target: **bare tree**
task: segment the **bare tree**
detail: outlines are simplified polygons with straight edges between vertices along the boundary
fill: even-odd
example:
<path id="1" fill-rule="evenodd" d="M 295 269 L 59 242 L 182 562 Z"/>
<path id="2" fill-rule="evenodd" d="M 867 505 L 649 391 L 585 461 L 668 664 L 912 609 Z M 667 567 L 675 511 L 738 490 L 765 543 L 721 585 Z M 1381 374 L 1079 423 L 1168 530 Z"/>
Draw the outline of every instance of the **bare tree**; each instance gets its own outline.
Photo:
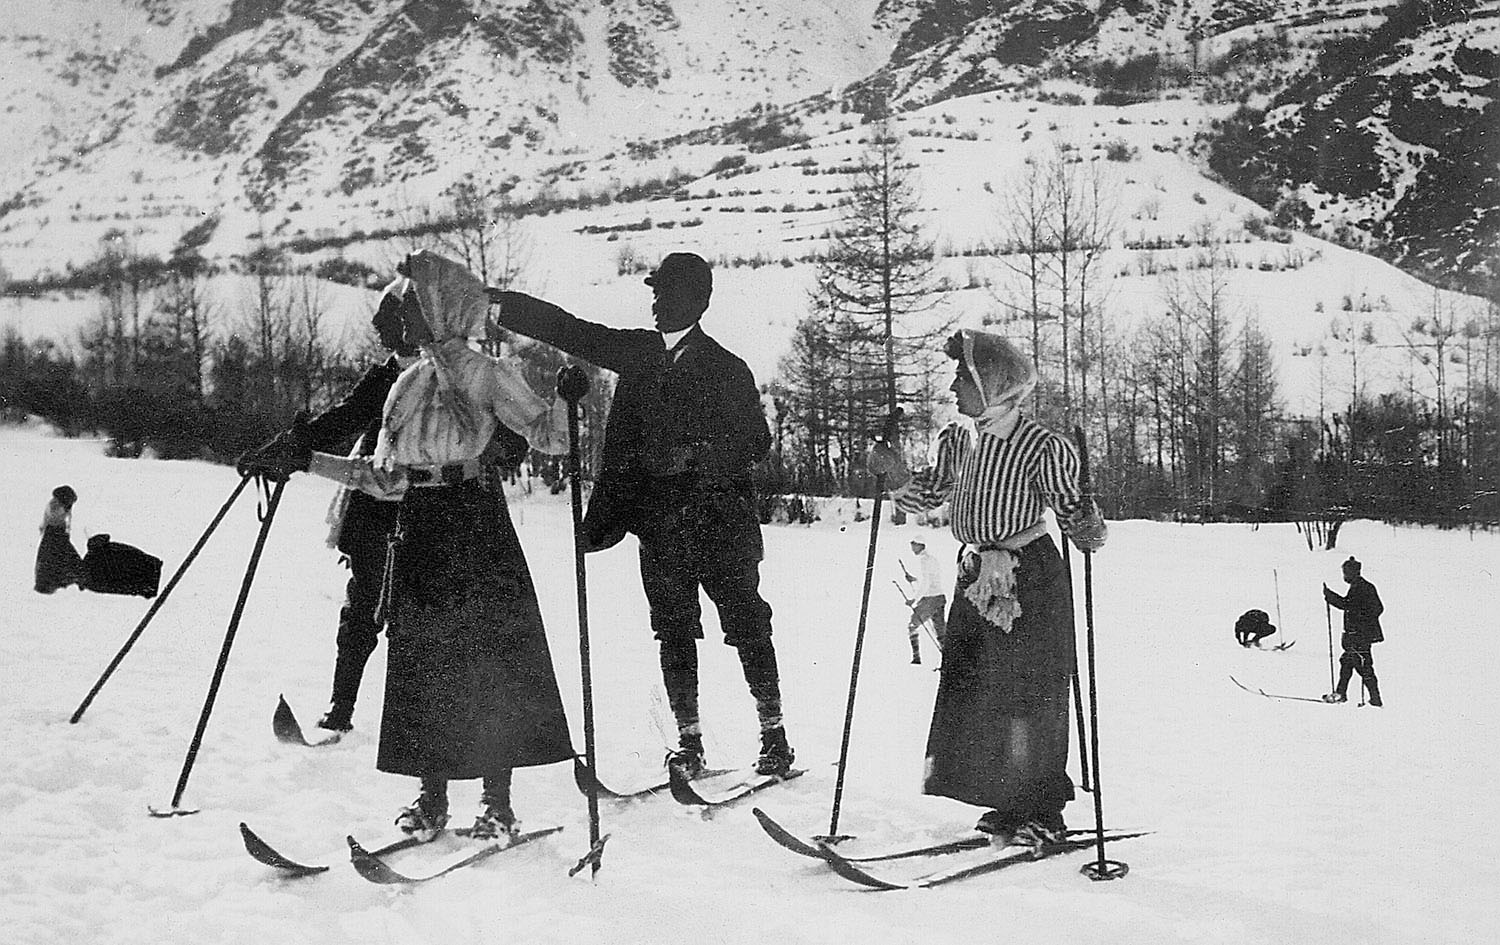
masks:
<path id="1" fill-rule="evenodd" d="M 1178 327 L 1180 352 L 1192 360 L 1182 360 L 1182 409 L 1188 435 L 1185 439 L 1191 484 L 1200 502 L 1212 507 L 1219 501 L 1219 485 L 1225 465 L 1225 438 L 1224 383 L 1232 329 L 1227 262 L 1210 223 L 1200 224 L 1197 241 L 1202 248 L 1197 265 L 1187 274 L 1175 274 L 1164 282 L 1164 293 L 1170 315 Z"/>
<path id="2" fill-rule="evenodd" d="M 811 298 L 814 310 L 826 317 L 844 364 L 844 427 L 846 456 L 861 454 L 867 439 L 898 406 L 914 403 L 922 393 L 920 381 L 932 371 L 941 347 L 939 340 L 951 329 L 952 320 L 931 317 L 949 285 L 937 275 L 933 245 L 924 235 L 917 217 L 918 206 L 913 166 L 904 159 L 898 134 L 889 119 L 879 118 L 871 126 L 871 143 L 854 170 L 850 195 L 841 224 L 829 233 L 827 251 L 817 266 L 817 282 Z"/>
<path id="3" fill-rule="evenodd" d="M 1024 160 L 1022 173 L 1000 194 L 998 215 L 1000 239 L 995 251 L 1001 264 L 1022 279 L 1022 301 L 1018 304 L 997 296 L 999 303 L 1027 320 L 1030 328 L 1033 366 L 1041 374 L 1043 360 L 1043 325 L 1056 320 L 1045 300 L 1046 260 L 1054 248 L 1048 240 L 1052 193 L 1042 168 L 1032 156 Z"/>
<path id="4" fill-rule="evenodd" d="M 242 261 L 251 280 L 251 295 L 243 316 L 253 360 L 249 367 L 249 387 L 262 406 L 274 408 L 280 400 L 277 379 L 280 356 L 287 348 L 290 331 L 288 288 L 289 275 L 285 258 L 281 252 L 260 239 Z"/>
<path id="5" fill-rule="evenodd" d="M 204 373 L 205 360 L 210 342 L 209 327 L 211 308 L 207 298 L 206 283 L 202 270 L 203 262 L 198 256 L 178 258 L 169 270 L 160 305 L 164 315 L 171 321 L 173 336 L 181 361 L 186 367 L 183 380 L 198 402 L 202 402 L 206 396 Z"/>
<path id="6" fill-rule="evenodd" d="M 313 408 L 315 394 L 321 390 L 324 372 L 327 366 L 328 350 L 324 333 L 326 302 L 320 282 L 309 273 L 300 273 L 291 285 L 291 302 L 289 308 L 289 321 L 292 325 L 292 340 L 295 346 L 301 408 L 310 412 Z"/>

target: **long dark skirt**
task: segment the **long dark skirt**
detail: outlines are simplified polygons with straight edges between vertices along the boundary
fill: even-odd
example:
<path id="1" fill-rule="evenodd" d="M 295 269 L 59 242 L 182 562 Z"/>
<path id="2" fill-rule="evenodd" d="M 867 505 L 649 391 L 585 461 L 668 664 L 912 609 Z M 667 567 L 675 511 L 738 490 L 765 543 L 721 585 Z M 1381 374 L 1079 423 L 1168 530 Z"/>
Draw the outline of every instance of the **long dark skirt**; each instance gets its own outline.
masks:
<path id="1" fill-rule="evenodd" d="M 35 560 L 35 591 L 48 595 L 61 588 L 81 583 L 84 572 L 82 559 L 73 545 L 66 529 L 56 526 L 44 527 Z"/>
<path id="2" fill-rule="evenodd" d="M 388 667 L 377 766 L 382 772 L 469 780 L 515 767 L 542 765 L 571 759 L 574 753 L 529 570 L 499 488 L 490 489 L 476 480 L 457 485 L 410 489 L 400 506 L 388 617 Z"/>
<path id="3" fill-rule="evenodd" d="M 1021 611 L 1007 634 L 983 618 L 962 592 L 974 578 L 961 576 L 949 614 L 939 685 L 928 742 L 924 792 L 1024 817 L 1060 812 L 1075 792 L 1066 771 L 1069 745 L 1069 680 L 1076 658 L 1070 579 L 1050 536 L 1042 536 L 1020 550 L 1015 580 Z"/>

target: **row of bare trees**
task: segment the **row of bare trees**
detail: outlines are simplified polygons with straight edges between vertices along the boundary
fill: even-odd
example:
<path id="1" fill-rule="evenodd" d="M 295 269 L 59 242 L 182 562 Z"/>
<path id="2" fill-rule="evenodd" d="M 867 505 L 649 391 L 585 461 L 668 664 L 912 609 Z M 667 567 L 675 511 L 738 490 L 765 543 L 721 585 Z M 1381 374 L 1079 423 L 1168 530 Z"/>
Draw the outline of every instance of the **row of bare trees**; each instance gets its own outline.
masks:
<path id="1" fill-rule="evenodd" d="M 137 253 L 126 235 L 117 230 L 105 234 L 91 267 L 97 276 L 98 312 L 80 329 L 72 362 L 77 384 L 91 408 L 73 419 L 109 434 L 117 451 L 130 456 L 148 448 L 162 455 L 228 458 L 284 427 L 296 410 L 317 410 L 337 398 L 357 375 L 368 338 L 353 339 L 355 351 L 329 330 L 329 307 L 324 284 L 308 272 L 295 270 L 286 256 L 263 242 L 235 262 L 234 272 L 214 275 L 201 257 L 189 251 L 164 261 Z"/>
<path id="2" fill-rule="evenodd" d="M 1303 521 L 1354 514 L 1433 521 L 1462 511 L 1472 519 L 1500 518 L 1495 499 L 1500 418 L 1500 317 L 1494 304 L 1481 316 L 1435 297 L 1430 311 L 1401 333 L 1409 368 L 1407 388 L 1372 398 L 1365 393 L 1360 359 L 1376 339 L 1352 319 L 1325 341 L 1350 357 L 1352 383 L 1342 410 L 1320 409 L 1318 418 L 1288 416 L 1279 391 L 1270 339 L 1231 287 L 1236 261 L 1213 224 L 1201 223 L 1192 236 L 1193 265 L 1162 274 L 1157 313 L 1122 323 L 1114 318 L 1104 255 L 1118 238 L 1107 167 L 1063 146 L 1031 159 L 997 198 L 995 305 L 983 322 L 1029 351 L 1042 379 L 1032 412 L 1059 430 L 1081 425 L 1089 437 L 1101 498 L 1111 514 L 1195 517 L 1284 517 Z M 817 274 L 806 317 L 798 323 L 770 394 L 776 448 L 763 478 L 777 491 L 865 494 L 870 484 L 861 467 L 870 439 L 897 404 L 907 410 L 906 440 L 913 462 L 924 459 L 947 386 L 940 351 L 954 320 L 940 308 L 952 285 L 937 274 L 932 242 L 920 224 L 911 165 L 902 161 L 900 137 L 877 120 Z"/>
<path id="3" fill-rule="evenodd" d="M 270 242 L 258 241 L 223 268 L 210 266 L 187 241 L 167 261 L 139 253 L 124 232 L 113 229 L 101 239 L 97 256 L 80 270 L 99 306 L 70 345 L 27 339 L 10 329 L 0 345 L 0 410 L 10 415 L 41 414 L 69 432 L 101 431 L 110 436 L 117 453 L 229 459 L 287 426 L 296 411 L 318 412 L 344 395 L 372 359 L 379 356 L 372 332 L 333 331 L 328 282 Z M 465 178 L 436 204 L 406 209 L 405 236 L 391 242 L 383 271 L 391 273 L 405 254 L 429 248 L 462 262 L 490 285 L 522 288 L 532 246 L 516 206 Z M 492 355 L 511 359 L 537 391 L 549 392 L 565 357 L 557 351 L 492 326 L 484 345 Z M 602 444 L 602 427 L 612 385 L 598 370 L 582 430 L 586 458 Z M 367 288 L 376 271 L 359 263 L 335 268 L 357 273 Z M 533 469 L 550 478 L 556 464 L 536 455 Z"/>

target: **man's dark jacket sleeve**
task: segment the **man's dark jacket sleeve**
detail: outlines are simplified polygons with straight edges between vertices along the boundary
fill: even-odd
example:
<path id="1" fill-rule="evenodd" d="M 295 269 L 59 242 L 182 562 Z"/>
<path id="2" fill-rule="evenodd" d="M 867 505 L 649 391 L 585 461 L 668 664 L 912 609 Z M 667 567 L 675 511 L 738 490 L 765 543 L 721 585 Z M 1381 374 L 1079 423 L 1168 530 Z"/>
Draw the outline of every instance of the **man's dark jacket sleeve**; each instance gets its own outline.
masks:
<path id="1" fill-rule="evenodd" d="M 640 336 L 657 334 L 638 329 L 616 329 L 579 319 L 556 305 L 523 293 L 506 291 L 499 294 L 500 310 L 498 320 L 502 327 L 545 343 L 617 374 L 624 374 L 629 367 L 633 351 L 638 345 Z"/>

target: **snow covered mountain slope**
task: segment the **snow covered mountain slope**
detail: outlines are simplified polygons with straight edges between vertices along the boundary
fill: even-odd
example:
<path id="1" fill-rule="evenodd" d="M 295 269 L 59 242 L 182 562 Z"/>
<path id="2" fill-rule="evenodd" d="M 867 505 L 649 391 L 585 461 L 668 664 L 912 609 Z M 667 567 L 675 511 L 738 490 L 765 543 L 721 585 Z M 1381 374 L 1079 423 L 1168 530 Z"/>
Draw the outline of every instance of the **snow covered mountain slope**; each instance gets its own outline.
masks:
<path id="1" fill-rule="evenodd" d="M 77 252 L 76 223 L 86 248 L 111 225 L 130 231 L 145 251 L 166 253 L 180 234 L 212 215 L 230 236 L 277 226 L 300 212 L 327 225 L 357 225 L 361 212 L 432 195 L 466 174 L 493 188 L 514 183 L 574 152 L 602 152 L 736 117 L 756 106 L 790 101 L 846 84 L 883 62 L 886 47 L 869 23 L 873 0 L 834 5 L 772 0 L 738 3 L 731 14 L 716 0 L 425 0 L 241 0 L 189 3 L 110 1 L 94 4 L 63 2 L 44 30 L 19 21 L 0 34 L 0 48 L 26 68 L 27 89 L 7 88 L 8 116 L 43 129 L 16 142 L 0 214 L 4 255 L 11 270 L 30 271 Z M 48 126 L 42 119 L 51 112 L 69 113 Z"/>
<path id="2" fill-rule="evenodd" d="M 1284 213 L 1324 232 L 1370 246 L 1401 263 L 1481 290 L 1500 276 L 1500 152 L 1493 139 L 1500 122 L 1500 4 L 1467 0 L 1451 3 L 1410 3 L 1373 33 L 1324 52 L 1319 69 L 1277 97 L 1268 110 L 1238 116 L 1244 126 L 1220 146 L 1214 162 L 1231 180 L 1267 201 L 1282 200 Z"/>

